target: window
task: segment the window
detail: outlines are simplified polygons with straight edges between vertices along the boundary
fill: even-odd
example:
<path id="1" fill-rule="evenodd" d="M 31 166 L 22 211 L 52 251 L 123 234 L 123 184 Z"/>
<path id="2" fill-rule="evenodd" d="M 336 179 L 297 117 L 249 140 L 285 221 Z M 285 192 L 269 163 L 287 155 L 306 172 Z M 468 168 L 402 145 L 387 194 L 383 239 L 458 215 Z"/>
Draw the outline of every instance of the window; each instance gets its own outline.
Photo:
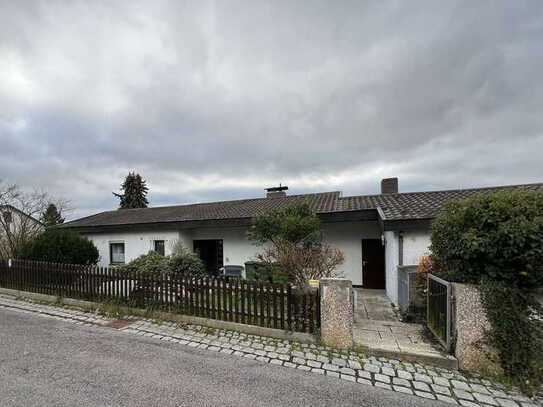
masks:
<path id="1" fill-rule="evenodd" d="M 154 251 L 159 254 L 163 256 L 165 255 L 165 241 L 163 240 L 154 240 Z"/>
<path id="2" fill-rule="evenodd" d="M 124 242 L 122 243 L 110 243 L 110 263 L 113 264 L 124 264 L 125 262 L 125 246 Z"/>

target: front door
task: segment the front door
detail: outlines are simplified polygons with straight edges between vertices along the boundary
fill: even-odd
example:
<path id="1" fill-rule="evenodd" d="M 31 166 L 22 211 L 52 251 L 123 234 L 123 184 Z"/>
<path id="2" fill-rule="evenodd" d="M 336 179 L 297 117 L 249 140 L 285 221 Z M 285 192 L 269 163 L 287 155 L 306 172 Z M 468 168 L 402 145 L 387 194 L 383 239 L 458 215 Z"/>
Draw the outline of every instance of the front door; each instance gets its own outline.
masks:
<path id="1" fill-rule="evenodd" d="M 382 243 L 381 239 L 362 239 L 362 279 L 364 288 L 381 289 L 385 289 L 385 249 Z"/>
<path id="2" fill-rule="evenodd" d="M 209 239 L 211 240 L 193 240 L 193 246 L 194 252 L 197 253 L 200 258 L 203 262 L 209 275 L 219 275 L 219 269 L 223 267 L 223 241 L 221 240 Z"/>

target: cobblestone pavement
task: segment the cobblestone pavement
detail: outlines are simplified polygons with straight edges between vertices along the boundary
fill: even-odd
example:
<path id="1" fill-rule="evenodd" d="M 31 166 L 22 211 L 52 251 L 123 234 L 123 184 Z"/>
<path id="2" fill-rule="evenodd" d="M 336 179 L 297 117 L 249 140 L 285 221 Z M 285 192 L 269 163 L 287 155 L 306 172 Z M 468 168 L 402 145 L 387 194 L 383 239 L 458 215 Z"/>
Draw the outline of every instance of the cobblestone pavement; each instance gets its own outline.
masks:
<path id="1" fill-rule="evenodd" d="M 529 399 L 515 390 L 507 389 L 499 383 L 494 383 L 482 378 L 465 375 L 459 372 L 412 363 L 406 363 L 391 359 L 370 357 L 351 351 L 340 352 L 331 348 L 316 345 L 245 334 L 233 331 L 220 330 L 194 325 L 182 325 L 170 322 L 162 323 L 139 319 L 131 319 L 128 324 L 117 323 L 112 319 L 97 315 L 80 311 L 18 300 L 7 296 L 0 296 L 0 309 L 4 308 L 17 309 L 22 312 L 40 314 L 45 317 L 58 319 L 82 325 L 95 326 L 99 329 L 118 329 L 129 335 L 139 335 L 153 338 L 158 340 L 256 360 L 262 362 L 310 372 L 341 380 L 345 380 L 427 398 L 464 406 L 530 407 L 543 405 L 541 399 Z"/>

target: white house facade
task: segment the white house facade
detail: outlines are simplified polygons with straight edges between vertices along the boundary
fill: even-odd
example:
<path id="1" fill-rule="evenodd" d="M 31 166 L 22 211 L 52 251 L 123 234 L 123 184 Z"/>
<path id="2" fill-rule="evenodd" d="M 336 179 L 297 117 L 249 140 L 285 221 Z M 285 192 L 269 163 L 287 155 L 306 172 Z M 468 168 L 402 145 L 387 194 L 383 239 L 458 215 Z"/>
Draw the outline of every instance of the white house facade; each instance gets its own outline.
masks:
<path id="1" fill-rule="evenodd" d="M 11 258 L 13 255 L 14 247 L 19 247 L 22 243 L 30 240 L 44 230 L 44 225 L 38 220 L 11 205 L 0 205 L 0 258 Z"/>
<path id="2" fill-rule="evenodd" d="M 177 242 L 198 253 L 211 272 L 215 272 L 225 265 L 243 265 L 247 262 L 254 261 L 261 248 L 248 238 L 248 230 L 256 217 L 272 210 L 302 203 L 307 203 L 321 219 L 324 238 L 329 244 L 343 252 L 345 260 L 340 267 L 343 277 L 350 279 L 355 286 L 385 290 L 391 302 L 398 303 L 398 266 L 418 264 L 421 257 L 429 254 L 431 221 L 437 214 L 444 203 L 452 199 L 465 198 L 477 193 L 486 193 L 504 189 L 522 189 L 543 191 L 543 184 L 534 184 L 502 187 L 444 191 L 398 193 L 398 179 L 392 178 L 381 181 L 381 194 L 344 197 L 338 192 L 330 192 L 287 196 L 283 188 L 271 188 L 265 198 L 139 209 L 128 209 L 105 212 L 67 223 L 62 226 L 75 229 L 93 241 L 100 253 L 100 265 L 107 266 L 125 263 L 153 250 L 168 256 Z"/>

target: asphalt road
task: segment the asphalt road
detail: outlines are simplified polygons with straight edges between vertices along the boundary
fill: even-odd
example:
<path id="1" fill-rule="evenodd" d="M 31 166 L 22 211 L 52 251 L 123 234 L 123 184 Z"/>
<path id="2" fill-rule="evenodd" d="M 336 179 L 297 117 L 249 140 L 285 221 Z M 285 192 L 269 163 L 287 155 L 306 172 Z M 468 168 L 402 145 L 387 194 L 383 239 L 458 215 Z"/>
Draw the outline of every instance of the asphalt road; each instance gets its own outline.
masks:
<path id="1" fill-rule="evenodd" d="M 0 407 L 25 406 L 92 406 L 290 406 L 447 406 L 442 403 L 322 376 L 245 359 L 134 336 L 110 329 L 95 329 L 10 310 L 0 310 Z"/>

